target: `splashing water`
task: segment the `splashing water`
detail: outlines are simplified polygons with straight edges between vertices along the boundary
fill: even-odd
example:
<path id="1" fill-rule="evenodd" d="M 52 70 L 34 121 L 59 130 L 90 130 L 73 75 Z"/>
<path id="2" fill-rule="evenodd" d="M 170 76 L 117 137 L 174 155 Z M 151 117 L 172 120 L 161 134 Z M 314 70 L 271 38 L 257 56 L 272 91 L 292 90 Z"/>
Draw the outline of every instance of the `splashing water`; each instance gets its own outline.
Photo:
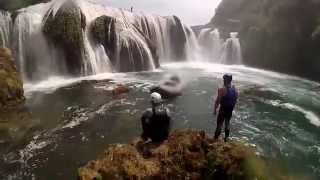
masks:
<path id="1" fill-rule="evenodd" d="M 220 38 L 220 34 L 218 29 L 214 29 L 214 30 L 207 28 L 209 29 L 202 29 L 199 35 L 199 36 L 198 40 L 201 46 L 201 51 L 204 59 L 210 62 L 226 64 L 242 64 L 242 55 L 240 42 L 238 38 L 237 39 L 238 33 L 234 32 L 230 33 L 230 38 L 229 38 L 224 41 L 224 40 Z"/>
<path id="2" fill-rule="evenodd" d="M 66 2 L 73 2 L 85 16 L 86 22 L 86 26 L 83 32 L 83 37 L 84 53 L 80 55 L 81 67 L 81 75 L 92 75 L 102 73 L 122 71 L 130 71 L 153 70 L 165 61 L 173 61 L 172 54 L 173 54 L 172 39 L 172 29 L 179 25 L 170 17 L 163 17 L 141 13 L 134 13 L 121 9 L 108 7 L 92 2 L 85 0 L 53 0 L 53 1 L 32 6 L 18 10 L 18 14 L 13 23 L 12 30 L 10 30 L 11 25 L 11 21 L 10 13 L 4 12 L 0 13 L 0 42 L 2 46 L 10 46 L 16 59 L 16 63 L 23 77 L 24 81 L 37 81 L 49 78 L 53 76 L 68 76 L 67 59 L 64 48 L 56 47 L 56 43 L 47 38 L 43 31 L 43 27 L 51 13 L 54 19 L 56 15 Z M 108 36 L 115 35 L 116 41 L 114 54 L 110 54 L 106 47 L 101 43 L 94 42 L 92 38 L 91 25 L 97 18 L 102 16 L 108 16 L 116 19 L 116 35 L 109 32 Z M 183 25 L 183 35 L 186 39 L 185 44 L 181 44 L 183 47 L 188 60 L 198 59 L 193 53 L 199 49 L 195 35 L 191 28 Z M 12 37 L 10 42 L 10 36 Z"/>

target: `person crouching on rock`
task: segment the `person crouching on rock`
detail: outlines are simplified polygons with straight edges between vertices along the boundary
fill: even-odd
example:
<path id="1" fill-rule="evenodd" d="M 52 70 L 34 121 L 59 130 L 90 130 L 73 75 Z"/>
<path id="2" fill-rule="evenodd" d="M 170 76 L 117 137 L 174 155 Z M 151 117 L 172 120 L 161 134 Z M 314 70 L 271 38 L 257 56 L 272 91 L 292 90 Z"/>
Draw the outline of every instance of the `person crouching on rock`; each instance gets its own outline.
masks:
<path id="1" fill-rule="evenodd" d="M 232 75 L 228 74 L 223 75 L 224 87 L 218 89 L 218 95 L 215 102 L 214 111 L 214 116 L 215 114 L 216 116 L 218 107 L 220 107 L 219 109 L 219 113 L 217 119 L 217 125 L 215 133 L 215 139 L 218 139 L 221 133 L 223 122 L 225 125 L 225 142 L 227 141 L 230 133 L 230 119 L 231 119 L 234 108 L 237 102 L 238 97 L 238 93 L 234 85 L 231 84 L 232 80 Z"/>
<path id="2" fill-rule="evenodd" d="M 154 142 L 162 142 L 167 139 L 169 134 L 170 128 L 171 118 L 169 114 L 169 110 L 162 105 L 162 98 L 160 94 L 155 92 L 151 94 L 151 101 L 152 109 L 149 109 L 145 111 L 141 119 L 142 127 L 143 131 L 141 137 L 144 141 L 148 141 L 150 139 Z"/>

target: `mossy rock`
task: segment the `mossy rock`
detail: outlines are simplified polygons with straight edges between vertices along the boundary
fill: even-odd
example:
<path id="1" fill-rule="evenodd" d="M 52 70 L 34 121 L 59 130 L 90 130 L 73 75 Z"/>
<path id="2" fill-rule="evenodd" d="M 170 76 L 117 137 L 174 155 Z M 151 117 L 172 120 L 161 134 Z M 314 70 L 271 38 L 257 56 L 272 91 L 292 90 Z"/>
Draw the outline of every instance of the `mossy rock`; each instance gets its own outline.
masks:
<path id="1" fill-rule="evenodd" d="M 98 44 L 102 44 L 107 52 L 108 56 L 109 55 L 112 62 L 115 63 L 116 55 L 116 46 L 117 36 L 116 25 L 117 21 L 116 18 L 104 15 L 97 18 L 93 21 L 91 25 L 90 30 L 91 35 L 96 43 Z"/>
<path id="2" fill-rule="evenodd" d="M 71 75 L 81 75 L 83 67 L 83 59 L 85 54 L 84 41 L 84 33 L 86 26 L 86 18 L 80 9 L 77 4 L 72 1 L 66 1 L 54 15 L 53 11 L 49 11 L 46 15 L 43 30 L 44 34 L 53 41 L 55 46 L 64 52 L 68 71 Z"/>
<path id="3" fill-rule="evenodd" d="M 204 131 L 188 129 L 186 130 L 177 130 L 172 133 L 167 140 L 161 144 L 151 143 L 146 144 L 140 141 L 136 141 L 131 144 L 115 145 L 111 145 L 99 159 L 94 161 L 89 162 L 86 166 L 80 168 L 78 172 L 80 180 L 107 179 L 192 179 L 198 180 L 207 179 L 223 179 L 227 180 L 231 179 L 238 180 L 272 179 L 276 180 L 289 179 L 284 176 L 280 176 L 274 171 L 270 171 L 265 160 L 257 156 L 254 149 L 250 148 L 239 142 L 232 141 L 227 143 L 220 141 L 216 141 L 208 136 Z"/>
<path id="4" fill-rule="evenodd" d="M 25 98 L 24 99 L 23 83 L 12 58 L 10 49 L 4 48 L 0 48 L 0 109 L 12 108 L 24 102 Z"/>

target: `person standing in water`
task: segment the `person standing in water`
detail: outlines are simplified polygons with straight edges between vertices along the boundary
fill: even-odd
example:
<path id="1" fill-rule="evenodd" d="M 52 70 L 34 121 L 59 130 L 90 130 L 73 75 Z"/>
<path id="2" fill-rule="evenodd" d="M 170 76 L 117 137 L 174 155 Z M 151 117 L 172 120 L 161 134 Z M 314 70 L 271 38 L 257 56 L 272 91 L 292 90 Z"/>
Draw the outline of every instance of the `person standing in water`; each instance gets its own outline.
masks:
<path id="1" fill-rule="evenodd" d="M 230 134 L 230 122 L 234 108 L 237 102 L 238 97 L 238 93 L 234 85 L 232 85 L 232 75 L 230 74 L 225 74 L 223 77 L 224 86 L 223 87 L 218 89 L 218 93 L 217 97 L 215 101 L 214 110 L 214 115 L 218 114 L 216 113 L 219 107 L 219 111 L 217 119 L 217 125 L 215 133 L 215 139 L 218 139 L 221 133 L 222 129 L 223 123 L 225 124 L 225 139 L 224 137 L 225 142 L 227 142 Z"/>

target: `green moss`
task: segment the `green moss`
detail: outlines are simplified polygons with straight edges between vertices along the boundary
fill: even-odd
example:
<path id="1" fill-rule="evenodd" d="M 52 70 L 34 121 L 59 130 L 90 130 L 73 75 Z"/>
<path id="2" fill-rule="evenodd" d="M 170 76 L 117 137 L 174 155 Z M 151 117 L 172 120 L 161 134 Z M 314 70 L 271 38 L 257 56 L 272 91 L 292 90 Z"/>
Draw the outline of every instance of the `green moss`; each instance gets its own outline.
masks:
<path id="1" fill-rule="evenodd" d="M 19 105 L 20 103 L 24 101 L 23 83 L 19 75 L 12 59 L 11 58 L 11 53 L 8 49 L 4 48 L 0 48 L 0 110 L 6 108 L 13 106 Z"/>

